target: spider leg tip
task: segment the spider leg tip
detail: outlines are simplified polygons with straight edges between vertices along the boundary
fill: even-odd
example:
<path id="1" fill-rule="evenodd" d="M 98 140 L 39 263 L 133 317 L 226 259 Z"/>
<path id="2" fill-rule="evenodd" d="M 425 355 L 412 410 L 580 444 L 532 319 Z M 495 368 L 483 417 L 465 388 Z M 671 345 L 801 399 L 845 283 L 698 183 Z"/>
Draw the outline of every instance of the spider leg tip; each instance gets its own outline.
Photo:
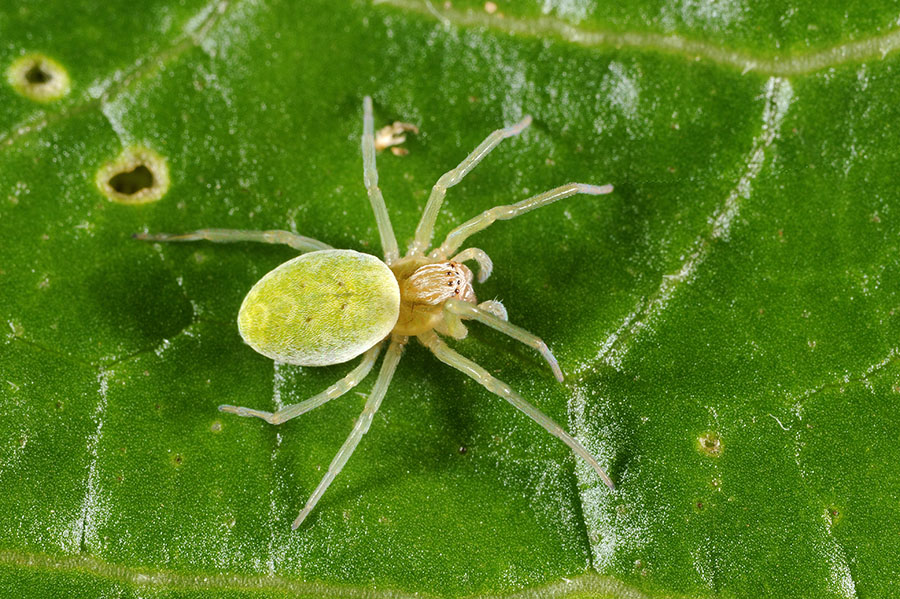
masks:
<path id="1" fill-rule="evenodd" d="M 579 184 L 579 192 L 592 195 L 602 195 L 611 193 L 613 190 L 613 186 L 610 184 L 603 185 L 601 186 L 589 184 Z"/>
<path id="2" fill-rule="evenodd" d="M 297 530 L 304 521 L 309 512 L 308 508 L 304 508 L 293 522 L 291 526 L 291 530 Z"/>

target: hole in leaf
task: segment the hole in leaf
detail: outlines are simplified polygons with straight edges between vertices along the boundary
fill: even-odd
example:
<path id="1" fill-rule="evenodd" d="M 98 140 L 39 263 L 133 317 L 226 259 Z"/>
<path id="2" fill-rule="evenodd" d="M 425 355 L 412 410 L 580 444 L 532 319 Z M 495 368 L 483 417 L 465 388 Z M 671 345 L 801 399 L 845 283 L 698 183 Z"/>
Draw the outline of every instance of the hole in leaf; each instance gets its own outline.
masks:
<path id="1" fill-rule="evenodd" d="M 151 188 L 154 183 L 153 173 L 145 165 L 141 164 L 131 171 L 117 174 L 112 177 L 109 182 L 110 186 L 116 191 L 122 194 L 128 195 L 132 195 L 143 189 Z"/>
<path id="2" fill-rule="evenodd" d="M 25 74 L 25 78 L 29 83 L 36 84 L 43 84 L 49 82 L 52 78 L 51 74 L 41 69 L 40 65 L 34 64 Z"/>
<path id="3" fill-rule="evenodd" d="M 152 150 L 142 147 L 134 147 L 125 149 L 117 158 L 101 167 L 97 172 L 96 183 L 106 197 L 116 202 L 126 204 L 142 204 L 156 201 L 162 198 L 169 186 L 169 175 L 166 160 Z"/>
<path id="4" fill-rule="evenodd" d="M 70 82 L 69 77 L 64 67 L 52 59 L 42 54 L 30 54 L 19 58 L 10 65 L 6 73 L 9 84 L 20 94 L 34 101 L 45 102 L 56 100 L 66 95 L 70 90 Z"/>
<path id="5" fill-rule="evenodd" d="M 723 449 L 721 437 L 716 432 L 709 431 L 699 436 L 697 440 L 699 451 L 704 454 L 710 457 L 719 457 L 721 454 Z"/>

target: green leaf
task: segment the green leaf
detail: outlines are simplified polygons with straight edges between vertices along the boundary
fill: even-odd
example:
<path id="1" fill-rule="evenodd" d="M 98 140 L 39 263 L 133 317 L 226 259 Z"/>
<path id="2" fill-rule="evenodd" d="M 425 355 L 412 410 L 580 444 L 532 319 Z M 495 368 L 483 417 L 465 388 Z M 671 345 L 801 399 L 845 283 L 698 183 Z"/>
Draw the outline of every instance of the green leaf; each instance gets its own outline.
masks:
<path id="1" fill-rule="evenodd" d="M 894 407 L 900 392 L 900 212 L 897 185 L 900 109 L 896 100 L 896 8 L 888 3 L 847 10 L 841 2 L 597 4 L 586 0 L 330 2 L 115 0 L 83 7 L 60 1 L 9 4 L 0 11 L 0 64 L 12 81 L 20 60 L 34 85 L 67 71 L 70 83 L 59 99 L 28 97 L 6 79 L 0 90 L 0 318 L 7 326 L 0 349 L 0 587 L 16 597 L 435 597 L 888 597 L 900 594 L 900 423 Z M 243 345 L 234 322 L 243 295 L 264 274 L 296 253 L 288 247 L 256 244 L 151 244 L 131 239 L 139 231 L 180 233 L 201 228 L 289 229 L 339 247 L 380 254 L 377 228 L 363 187 L 359 139 L 363 96 L 374 97 L 376 127 L 403 120 L 420 128 L 401 145 L 407 155 L 378 154 L 380 181 L 402 248 L 411 238 L 432 184 L 494 129 L 532 114 L 533 126 L 502 144 L 448 194 L 435 238 L 482 211 L 572 181 L 616 186 L 611 196 L 578 196 L 491 228 L 471 240 L 494 259 L 495 273 L 476 292 L 505 302 L 512 321 L 547 340 L 568 378 L 559 386 L 535 352 L 476 324 L 455 348 L 487 368 L 577 435 L 608 469 L 618 488 L 613 494 L 565 446 L 500 399 L 410 342 L 383 406 L 350 462 L 298 532 L 289 527 L 358 416 L 371 385 L 278 427 L 216 411 L 225 402 L 268 410 L 319 393 L 350 367 L 304 368 L 276 364 Z M 164 159 L 170 184 L 156 202 L 111 201 L 96 184 L 101 169 L 135 147 Z M 135 171 L 119 188 L 146 185 L 148 173 Z"/>

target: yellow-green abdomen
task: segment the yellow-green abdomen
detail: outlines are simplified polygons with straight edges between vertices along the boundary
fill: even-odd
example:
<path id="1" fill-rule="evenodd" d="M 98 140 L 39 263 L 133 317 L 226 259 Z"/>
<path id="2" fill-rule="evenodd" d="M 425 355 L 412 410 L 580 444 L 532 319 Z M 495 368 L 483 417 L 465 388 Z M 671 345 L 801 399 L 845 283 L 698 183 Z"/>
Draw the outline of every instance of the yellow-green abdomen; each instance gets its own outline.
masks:
<path id="1" fill-rule="evenodd" d="M 364 352 L 391 332 L 398 318 L 400 299 L 398 284 L 391 270 L 377 257 L 350 250 L 322 250 L 301 255 L 275 268 L 254 285 L 243 301 L 238 316 L 238 327 L 243 340 L 257 351 L 277 361 L 308 366 L 320 366 L 345 362 Z"/>

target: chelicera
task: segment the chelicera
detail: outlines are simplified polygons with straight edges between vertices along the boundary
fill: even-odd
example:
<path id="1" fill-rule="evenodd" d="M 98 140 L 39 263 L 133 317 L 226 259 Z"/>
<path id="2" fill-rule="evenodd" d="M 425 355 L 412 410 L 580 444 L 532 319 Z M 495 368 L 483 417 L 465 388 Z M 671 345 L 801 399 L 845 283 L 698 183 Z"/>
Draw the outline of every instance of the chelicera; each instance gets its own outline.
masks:
<path id="1" fill-rule="evenodd" d="M 322 366 L 342 363 L 362 355 L 361 361 L 346 376 L 316 396 L 273 412 L 222 404 L 219 410 L 243 416 L 261 418 L 274 425 L 283 423 L 350 391 L 369 374 L 384 346 L 388 345 L 380 371 L 359 418 L 320 482 L 291 526 L 298 528 L 352 455 L 382 402 L 408 339 L 414 337 L 441 361 L 471 377 L 493 393 L 508 401 L 566 444 L 593 468 L 611 491 L 615 487 L 594 456 L 558 424 L 486 370 L 449 347 L 440 336 L 462 339 L 468 334 L 464 320 L 478 321 L 538 350 L 560 382 L 564 377 L 553 354 L 540 338 L 508 322 L 506 309 L 496 300 L 477 303 L 472 272 L 465 263 L 477 263 L 479 283 L 489 278 L 493 264 L 485 252 L 473 246 L 459 251 L 468 238 L 498 220 L 506 220 L 576 194 L 600 195 L 611 192 L 613 187 L 570 183 L 513 204 L 494 207 L 453 229 L 440 245 L 429 250 L 435 222 L 448 188 L 455 185 L 504 139 L 517 135 L 531 123 L 531 117 L 493 132 L 455 168 L 444 174 L 434 186 L 406 255 L 401 256 L 377 179 L 372 101 L 365 97 L 362 148 L 365 186 L 374 212 L 385 259 L 351 250 L 334 249 L 321 241 L 286 231 L 206 229 L 184 234 L 137 234 L 138 239 L 165 242 L 207 240 L 215 242 L 253 241 L 288 245 L 303 253 L 270 271 L 249 291 L 239 310 L 238 327 L 243 340 L 257 351 L 277 361 L 305 366 Z"/>

